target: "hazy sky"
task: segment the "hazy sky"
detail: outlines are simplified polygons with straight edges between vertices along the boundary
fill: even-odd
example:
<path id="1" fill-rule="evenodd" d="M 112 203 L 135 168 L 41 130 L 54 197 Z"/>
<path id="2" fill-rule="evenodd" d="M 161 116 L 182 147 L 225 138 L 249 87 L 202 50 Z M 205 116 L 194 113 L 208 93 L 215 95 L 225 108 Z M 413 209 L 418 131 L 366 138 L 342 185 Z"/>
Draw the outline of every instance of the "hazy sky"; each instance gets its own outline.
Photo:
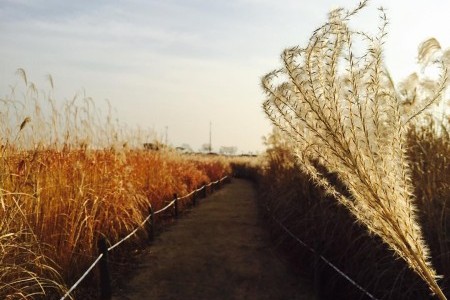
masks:
<path id="1" fill-rule="evenodd" d="M 132 127 L 152 128 L 162 135 L 167 125 L 169 142 L 176 146 L 187 142 L 196 150 L 209 139 L 209 122 L 212 122 L 213 146 L 217 151 L 220 146 L 236 146 L 243 152 L 263 150 L 262 137 L 271 130 L 260 106 L 264 98 L 259 83 L 262 75 L 280 66 L 280 53 L 284 48 L 296 45 L 304 46 L 314 29 L 326 21 L 328 10 L 338 7 L 354 7 L 358 1 L 328 0 L 307 1 L 301 0 L 148 0 L 116 1 L 0 0 L 0 97 L 8 93 L 8 87 L 18 81 L 15 71 L 20 67 L 26 70 L 29 78 L 41 88 L 46 88 L 45 75 L 52 74 L 59 101 L 70 98 L 82 89 L 102 106 L 107 98 L 116 110 L 120 121 Z M 450 47 L 449 16 L 450 6 L 447 1 L 430 0 L 426 1 L 370 1 L 369 8 L 351 24 L 364 29 L 371 28 L 374 32 L 378 26 L 377 8 L 381 5 L 387 9 L 390 24 L 385 55 L 386 63 L 396 81 L 414 71 L 418 44 L 430 36 L 436 37 L 444 48 Z"/>

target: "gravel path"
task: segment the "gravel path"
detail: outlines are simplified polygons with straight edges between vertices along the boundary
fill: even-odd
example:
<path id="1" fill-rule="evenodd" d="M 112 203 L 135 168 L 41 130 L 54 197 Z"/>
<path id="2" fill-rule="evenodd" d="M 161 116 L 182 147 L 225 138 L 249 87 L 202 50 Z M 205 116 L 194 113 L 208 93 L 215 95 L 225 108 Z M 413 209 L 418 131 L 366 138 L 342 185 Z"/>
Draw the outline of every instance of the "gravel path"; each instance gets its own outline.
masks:
<path id="1" fill-rule="evenodd" d="M 311 286 L 294 276 L 284 261 L 280 259 L 273 246 L 258 214 L 254 190 L 250 182 L 233 178 L 232 183 L 200 202 L 199 206 L 183 217 L 166 231 L 161 234 L 150 247 L 143 260 L 125 286 L 113 299 L 117 300 L 146 299 L 212 299 L 268 299 L 272 300 L 301 299 L 314 299 Z"/>

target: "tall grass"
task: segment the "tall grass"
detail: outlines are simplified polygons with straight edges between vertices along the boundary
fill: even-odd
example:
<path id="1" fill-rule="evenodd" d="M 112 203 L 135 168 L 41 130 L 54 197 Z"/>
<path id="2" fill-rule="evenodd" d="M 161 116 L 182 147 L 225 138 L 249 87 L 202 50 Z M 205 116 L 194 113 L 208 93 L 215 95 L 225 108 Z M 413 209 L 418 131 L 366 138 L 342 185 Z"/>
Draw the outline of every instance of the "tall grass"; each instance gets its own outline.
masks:
<path id="1" fill-rule="evenodd" d="M 355 222 L 355 217 L 332 197 L 328 195 L 304 173 L 299 171 L 299 167 L 291 148 L 289 140 L 278 134 L 273 134 L 268 141 L 268 150 L 265 155 L 264 162 L 257 177 L 258 187 L 261 201 L 270 208 L 275 217 L 283 222 L 293 233 L 336 265 L 359 284 L 379 299 L 430 299 L 428 288 L 421 278 L 412 271 L 403 260 L 399 260 L 380 238 L 368 232 L 364 225 Z M 412 180 L 420 224 L 425 238 L 430 247 L 431 259 L 438 273 L 444 276 L 439 282 L 446 294 L 448 289 L 450 272 L 448 265 L 450 254 L 447 250 L 450 246 L 448 201 L 450 194 L 450 180 L 448 176 L 449 138 L 439 136 L 428 128 L 417 127 L 408 134 L 408 163 L 412 169 Z M 323 263 L 315 263 L 314 256 L 306 249 L 294 241 L 274 222 L 271 227 L 275 240 L 290 257 L 293 265 L 299 266 L 300 270 L 307 271 L 312 279 L 316 277 L 319 292 L 323 299 L 365 299 L 359 291 L 336 272 Z M 330 174 L 337 186 L 343 184 L 334 176 Z M 428 169 L 428 165 L 434 166 Z"/>
<path id="2" fill-rule="evenodd" d="M 447 82 L 447 71 L 444 65 L 436 87 L 426 101 L 408 111 L 403 110 L 399 96 L 384 64 L 382 47 L 386 33 L 387 17 L 381 8 L 379 32 L 375 36 L 350 29 L 347 22 L 367 4 L 364 0 L 356 9 L 349 11 L 338 9 L 331 12 L 327 23 L 315 31 L 305 48 L 295 47 L 284 51 L 282 55 L 283 66 L 263 77 L 262 85 L 268 97 L 264 104 L 264 110 L 271 121 L 288 138 L 289 148 L 296 158 L 298 167 L 330 196 L 336 199 L 352 213 L 354 217 L 372 233 L 378 236 L 423 279 L 440 299 L 446 299 L 437 282 L 437 276 L 429 258 L 429 251 L 419 224 L 410 169 L 407 157 L 407 132 L 412 121 L 441 97 Z M 365 50 L 360 56 L 353 45 L 357 39 L 365 42 Z"/>
<path id="3" fill-rule="evenodd" d="M 40 298 L 51 292 L 57 292 L 65 290 L 58 272 L 54 268 L 54 264 L 46 254 L 46 245 L 41 244 L 36 238 L 32 229 L 25 217 L 21 206 L 18 199 L 12 203 L 3 200 L 3 206 L 1 214 L 0 237 L 1 252 L 0 253 L 0 297 L 3 299 L 27 299 Z M 2 190 L 2 194 L 9 193 Z"/>
<path id="4" fill-rule="evenodd" d="M 0 98 L 0 143 L 4 146 L 11 146 L 17 149 L 30 150 L 38 148 L 45 149 L 63 149 L 67 150 L 84 148 L 95 149 L 112 149 L 119 150 L 123 148 L 140 148 L 143 143 L 152 141 L 157 139 L 156 134 L 152 131 L 128 128 L 125 124 L 120 124 L 108 101 L 104 105 L 100 105 L 83 91 L 78 93 L 70 99 L 62 100 L 56 99 L 54 82 L 51 76 L 47 76 L 48 88 L 40 89 L 36 84 L 30 81 L 24 69 L 18 69 L 17 73 L 20 78 L 19 82 L 12 86 L 10 93 Z"/>
<path id="5" fill-rule="evenodd" d="M 450 200 L 450 166 L 449 162 L 450 154 L 450 138 L 448 134 L 443 132 L 447 127 L 440 125 L 430 117 L 427 126 L 419 126 L 409 131 L 408 136 L 408 149 L 407 153 L 409 158 L 416 202 L 419 208 L 418 213 L 424 229 L 424 234 L 431 248 L 432 260 L 439 273 L 444 275 L 441 283 L 448 289 L 450 286 L 450 224 L 448 219 L 450 215 L 448 204 Z"/>
<path id="6" fill-rule="evenodd" d="M 217 159 L 197 157 L 185 157 L 170 151 L 145 151 L 142 146 L 152 135 L 125 129 L 121 124 L 114 122 L 111 113 L 104 115 L 96 108 L 93 100 L 85 96 L 61 103 L 53 98 L 53 82 L 50 77 L 50 91 L 45 92 L 38 90 L 34 84 L 30 83 L 24 70 L 18 69 L 23 83 L 0 101 L 1 122 L 0 191 L 1 218 L 0 225 L 0 246 L 2 250 L 0 265 L 0 297 L 5 299 L 22 297 L 27 299 L 57 297 L 83 273 L 97 255 L 96 242 L 101 234 L 106 236 L 111 244 L 117 241 L 141 223 L 147 215 L 150 203 L 155 209 L 161 208 L 176 193 L 183 195 L 198 187 L 203 183 L 220 178 L 229 172 L 228 163 Z M 113 251 L 117 254 L 130 255 L 126 246 Z M 137 235 L 134 241 L 139 242 L 146 238 L 145 233 Z"/>

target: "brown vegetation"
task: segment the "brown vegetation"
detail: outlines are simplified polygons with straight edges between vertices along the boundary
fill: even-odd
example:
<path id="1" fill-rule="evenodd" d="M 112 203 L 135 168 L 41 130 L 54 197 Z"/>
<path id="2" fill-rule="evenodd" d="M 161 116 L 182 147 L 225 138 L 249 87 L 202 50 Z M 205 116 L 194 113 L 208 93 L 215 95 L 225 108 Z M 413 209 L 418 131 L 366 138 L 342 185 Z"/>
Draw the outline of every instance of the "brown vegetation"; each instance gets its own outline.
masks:
<path id="1" fill-rule="evenodd" d="M 113 124 L 109 115 L 103 123 L 98 111 L 93 108 L 93 101 L 85 97 L 78 106 L 77 98 L 63 105 L 63 110 L 58 109 L 51 92 L 39 92 L 33 84 L 29 83 L 23 70 L 18 70 L 26 86 L 22 100 L 18 99 L 17 90 L 1 101 L 2 115 L 0 165 L 0 245 L 2 249 L 0 267 L 0 298 L 11 299 L 21 298 L 26 299 L 56 297 L 81 275 L 97 256 L 96 242 L 101 234 L 106 236 L 110 243 L 116 242 L 139 225 L 148 214 L 150 204 L 157 210 L 176 194 L 182 196 L 207 182 L 219 179 L 229 172 L 228 163 L 217 158 L 195 157 L 186 157 L 170 151 L 150 151 L 140 150 L 142 138 L 129 131 L 123 131 L 118 124 Z M 129 255 L 125 246 L 114 251 L 114 255 Z M 134 242 L 142 241 L 146 234 L 138 234 Z"/>
<path id="2" fill-rule="evenodd" d="M 340 205 L 312 181 L 310 177 L 301 171 L 288 145 L 279 135 L 275 134 L 269 140 L 270 146 L 265 156 L 263 168 L 251 168 L 246 174 L 257 174 L 256 179 L 262 205 L 267 205 L 277 219 L 281 220 L 294 234 L 318 251 L 378 299 L 425 299 L 432 298 L 426 285 L 402 260 L 398 260 L 391 249 L 378 237 L 369 233 L 344 206 Z M 408 133 L 408 163 L 412 168 L 412 179 L 420 225 L 423 229 L 425 240 L 429 246 L 433 265 L 444 278 L 438 281 L 445 293 L 449 287 L 450 271 L 448 267 L 450 241 L 447 203 L 450 199 L 450 181 L 447 161 L 450 156 L 450 140 L 445 137 L 439 137 L 430 129 L 418 128 Z M 324 299 L 365 299 L 363 294 L 327 265 L 317 262 L 316 258 L 305 248 L 294 241 L 272 220 L 268 218 L 274 238 L 290 257 L 292 263 L 309 271 L 310 277 L 318 279 L 316 283 Z M 333 174 L 328 173 L 330 180 L 338 186 L 344 185 Z M 428 165 L 434 166 L 428 169 Z"/>

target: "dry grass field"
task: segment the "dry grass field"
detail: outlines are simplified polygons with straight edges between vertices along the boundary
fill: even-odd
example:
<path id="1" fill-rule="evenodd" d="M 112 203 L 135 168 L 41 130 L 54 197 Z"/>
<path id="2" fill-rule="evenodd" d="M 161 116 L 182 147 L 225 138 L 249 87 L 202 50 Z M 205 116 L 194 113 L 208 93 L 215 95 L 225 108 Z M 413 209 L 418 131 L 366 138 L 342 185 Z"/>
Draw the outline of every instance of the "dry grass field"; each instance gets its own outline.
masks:
<path id="1" fill-rule="evenodd" d="M 25 71 L 19 69 L 19 74 L 23 80 L 23 85 L 18 87 L 1 102 L 0 171 L 0 245 L 2 249 L 0 253 L 0 299 L 25 299 L 57 297 L 84 272 L 98 254 L 96 243 L 100 235 L 105 235 L 111 244 L 125 236 L 143 221 L 148 214 L 150 203 L 155 210 L 163 207 L 166 200 L 171 200 L 175 193 L 182 196 L 208 182 L 216 180 L 229 173 L 228 162 L 219 158 L 195 156 L 184 156 L 170 150 L 152 151 L 143 150 L 142 141 L 130 131 L 123 132 L 119 124 L 113 124 L 110 116 L 105 116 L 104 123 L 90 98 L 74 99 L 58 108 L 51 90 L 43 93 L 27 80 Z M 128 248 L 115 250 L 115 255 L 128 256 Z M 133 239 L 135 243 L 145 240 L 145 231 Z"/>
<path id="2" fill-rule="evenodd" d="M 307 44 L 283 50 L 280 67 L 261 78 L 266 98 L 262 108 L 273 125 L 273 133 L 266 138 L 267 151 L 259 158 L 226 159 L 216 156 L 181 155 L 165 147 L 159 151 L 144 150 L 144 143 L 154 142 L 155 134 L 139 130 L 133 130 L 119 124 L 112 113 L 102 114 L 95 101 L 82 93 L 64 102 L 56 100 L 52 77 L 48 75 L 48 88 L 42 90 L 30 81 L 23 69 L 16 71 L 21 80 L 0 102 L 0 299 L 57 299 L 76 281 L 97 256 L 97 240 L 104 235 L 112 245 L 130 232 L 147 217 L 150 204 L 155 210 L 163 207 L 175 194 L 184 195 L 204 184 L 232 173 L 237 177 L 252 178 L 257 184 L 261 206 L 267 209 L 299 238 L 325 257 L 362 287 L 379 299 L 448 299 L 450 287 L 450 199 L 450 121 L 448 113 L 450 50 L 443 49 L 435 38 L 430 38 L 419 45 L 418 60 L 421 70 L 399 83 L 394 82 L 385 64 L 383 47 L 388 33 L 388 19 L 384 9 L 379 9 L 379 30 L 371 34 L 350 27 L 349 21 L 367 5 L 365 0 L 352 10 L 338 9 L 330 12 L 327 22 L 313 32 Z M 286 234 L 272 218 L 267 218 L 275 240 L 293 263 L 310 274 L 324 299 L 364 299 L 364 294 Z M 114 249 L 114 255 L 126 260 L 131 250 L 147 238 L 144 230 L 122 247 Z M 97 283 L 94 271 L 81 289 Z M 431 70 L 434 76 L 428 76 L 424 70 Z"/>

